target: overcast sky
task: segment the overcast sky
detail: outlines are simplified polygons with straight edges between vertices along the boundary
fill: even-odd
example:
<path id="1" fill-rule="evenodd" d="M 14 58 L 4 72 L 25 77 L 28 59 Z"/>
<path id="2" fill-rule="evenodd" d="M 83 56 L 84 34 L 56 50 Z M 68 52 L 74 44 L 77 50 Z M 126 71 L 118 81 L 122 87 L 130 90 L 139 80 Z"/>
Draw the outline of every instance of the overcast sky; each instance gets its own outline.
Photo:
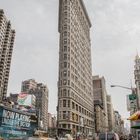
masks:
<path id="1" fill-rule="evenodd" d="M 6 15 L 8 19 L 10 19 L 13 27 L 16 31 L 16 38 L 14 48 L 12 61 L 11 66 L 10 78 L 8 92 L 19 93 L 21 88 L 21 82 L 27 79 L 34 78 L 38 82 L 42 82 L 48 86 L 49 90 L 49 112 L 56 114 L 57 94 L 58 68 L 58 55 L 59 45 L 58 22 L 58 0 L 0 0 L 0 8 L 4 10 Z M 131 80 L 134 81 L 133 70 L 134 72 L 134 61 L 137 50 L 140 51 L 140 1 L 136 0 L 84 0 L 88 13 L 92 23 L 91 33 L 92 49 L 92 61 L 93 75 L 105 76 L 108 94 L 111 94 L 114 108 L 119 111 L 124 118 L 130 116 L 126 109 L 126 95 L 130 93 L 131 91 L 125 89 L 117 88 L 110 88 L 110 84 L 117 84 L 130 87 L 131 85 Z"/>

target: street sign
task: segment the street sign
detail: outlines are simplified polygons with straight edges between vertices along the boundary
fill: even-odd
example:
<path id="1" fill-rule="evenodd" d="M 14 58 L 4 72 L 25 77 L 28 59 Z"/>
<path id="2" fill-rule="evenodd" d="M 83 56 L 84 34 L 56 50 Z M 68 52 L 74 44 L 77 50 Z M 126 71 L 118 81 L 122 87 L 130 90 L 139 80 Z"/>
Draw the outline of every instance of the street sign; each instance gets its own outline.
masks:
<path id="1" fill-rule="evenodd" d="M 129 96 L 129 100 L 136 100 L 137 96 L 134 94 L 130 94 Z"/>
<path id="2" fill-rule="evenodd" d="M 127 96 L 127 109 L 128 111 L 132 111 L 133 110 L 134 111 L 136 109 L 137 105 L 137 98 L 136 94 L 130 94 L 128 95 Z"/>

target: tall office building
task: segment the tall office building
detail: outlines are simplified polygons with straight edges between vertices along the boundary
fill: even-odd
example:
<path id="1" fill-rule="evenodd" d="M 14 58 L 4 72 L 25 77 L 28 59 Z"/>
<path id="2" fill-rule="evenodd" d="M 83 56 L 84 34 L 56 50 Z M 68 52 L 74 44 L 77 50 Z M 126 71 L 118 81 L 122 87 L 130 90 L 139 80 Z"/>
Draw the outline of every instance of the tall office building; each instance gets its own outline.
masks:
<path id="1" fill-rule="evenodd" d="M 14 103 L 15 104 L 17 104 L 18 96 L 20 94 L 14 93 L 15 94 L 10 93 L 10 96 L 6 98 L 8 99 Z"/>
<path id="2" fill-rule="evenodd" d="M 37 81 L 36 83 L 35 79 L 28 79 L 30 80 L 23 81 L 22 84 L 21 88 L 21 92 L 27 92 L 31 90 L 35 90 L 37 86 Z"/>
<path id="3" fill-rule="evenodd" d="M 58 113 L 58 127 L 64 130 L 69 129 L 74 136 L 78 132 L 87 135 L 93 133 L 94 129 L 94 113 L 93 96 L 92 77 L 91 54 L 90 31 L 91 24 L 83 1 L 84 0 L 59 0 L 59 31 L 60 35 L 59 64 L 59 70 L 58 93 L 58 105 L 57 109 Z"/>
<path id="4" fill-rule="evenodd" d="M 103 128 L 104 126 L 103 130 L 104 132 L 108 131 L 108 120 L 107 105 L 107 93 L 106 88 L 105 79 L 104 77 L 100 77 L 97 75 L 98 76 L 93 76 L 93 88 L 94 100 L 97 100 L 102 103 L 100 104 L 103 106 L 104 114 L 104 120 L 103 124 L 104 122 Z"/>
<path id="5" fill-rule="evenodd" d="M 57 119 L 56 121 L 56 116 L 55 116 L 50 113 L 48 113 L 48 128 L 56 128 L 56 123 Z"/>
<path id="6" fill-rule="evenodd" d="M 21 91 L 27 93 L 27 94 L 31 94 L 35 95 L 36 99 L 36 110 L 37 110 L 40 123 L 40 128 L 44 129 L 42 130 L 47 130 L 48 126 L 48 91 L 49 93 L 47 86 L 41 83 L 37 83 L 34 79 L 28 79 L 30 80 L 23 81 L 22 84 Z"/>
<path id="7" fill-rule="evenodd" d="M 10 68 L 11 61 L 13 48 L 15 36 L 15 30 L 12 29 L 10 21 L 8 20 L 4 14 L 4 11 L 0 9 L 0 102 L 6 97 L 8 84 Z"/>
<path id="8" fill-rule="evenodd" d="M 107 95 L 107 107 L 108 117 L 108 121 L 109 131 L 113 131 L 115 124 L 115 119 L 113 107 L 111 97 L 110 95 Z"/>
<path id="9" fill-rule="evenodd" d="M 114 111 L 114 120 L 115 118 L 114 123 L 114 132 L 115 132 L 120 135 L 120 136 L 124 134 L 124 120 L 122 120 L 122 118 L 118 111 Z"/>
<path id="10" fill-rule="evenodd" d="M 104 111 L 102 102 L 99 100 L 94 100 L 94 104 L 95 118 L 95 133 L 106 132 L 106 127 L 105 124 L 106 126 L 104 119 L 105 121 L 105 112 Z"/>
<path id="11" fill-rule="evenodd" d="M 135 60 L 135 64 L 134 69 L 135 67 L 134 71 L 135 81 L 137 94 L 138 100 L 137 98 L 138 102 L 138 109 L 140 109 L 140 58 L 138 54 L 137 53 Z"/>

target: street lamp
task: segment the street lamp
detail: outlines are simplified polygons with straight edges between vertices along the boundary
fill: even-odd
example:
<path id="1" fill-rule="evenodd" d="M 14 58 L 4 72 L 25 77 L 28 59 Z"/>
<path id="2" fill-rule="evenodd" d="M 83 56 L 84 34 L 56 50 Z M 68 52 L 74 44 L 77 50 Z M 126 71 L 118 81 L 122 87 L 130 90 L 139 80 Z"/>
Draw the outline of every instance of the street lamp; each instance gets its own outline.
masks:
<path id="1" fill-rule="evenodd" d="M 138 101 L 138 99 L 135 88 L 130 87 L 132 88 L 128 87 L 127 87 L 119 85 L 109 85 L 112 87 L 118 87 L 126 89 L 131 90 L 132 94 L 131 92 L 131 97 L 132 99 L 130 100 L 134 101 L 135 98 L 136 100 L 137 108 L 139 106 Z M 134 111 L 135 111 L 136 107 L 135 105 Z M 134 103 L 133 101 L 132 103 Z"/>
<path id="2" fill-rule="evenodd" d="M 120 87 L 126 89 L 131 90 L 132 93 L 129 95 L 129 100 L 132 105 L 133 103 L 133 107 L 130 107 L 130 111 L 132 109 L 135 109 L 131 111 L 134 111 L 131 113 L 133 113 L 137 110 L 138 110 L 140 106 L 139 105 L 139 100 L 138 95 L 136 89 L 137 88 L 132 88 L 131 86 L 131 88 L 119 85 L 111 85 L 111 87 Z M 135 130 L 134 132 L 131 128 L 131 133 L 134 135 L 136 135 Z M 132 121 L 131 123 L 131 126 L 134 125 Z M 131 98 L 130 99 L 130 97 L 131 97 Z M 134 101 L 135 101 L 135 102 L 134 103 Z"/>
<path id="3" fill-rule="evenodd" d="M 132 94 L 134 90 L 131 86 L 131 88 L 119 85 L 111 85 L 111 87 L 120 87 L 126 89 L 133 91 L 132 92 Z"/>

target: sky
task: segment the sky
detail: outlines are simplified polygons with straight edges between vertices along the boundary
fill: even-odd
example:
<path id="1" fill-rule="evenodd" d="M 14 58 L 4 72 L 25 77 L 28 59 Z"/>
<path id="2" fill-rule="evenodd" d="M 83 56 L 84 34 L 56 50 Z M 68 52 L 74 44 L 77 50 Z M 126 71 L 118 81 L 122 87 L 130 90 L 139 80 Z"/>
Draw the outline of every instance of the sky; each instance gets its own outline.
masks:
<path id="1" fill-rule="evenodd" d="M 106 80 L 106 85 L 108 94 L 112 95 L 112 100 L 114 109 L 119 111 L 123 118 L 125 119 L 129 117 L 129 112 L 127 112 L 126 101 L 126 95 L 131 93 L 131 91 L 125 89 L 119 88 L 111 88 L 110 85 L 112 84 L 125 86 L 129 87 L 134 86 L 134 60 L 136 55 L 140 50 L 140 20 L 139 16 L 140 10 L 140 1 L 136 0 L 84 0 L 85 5 L 90 18 L 92 24 L 91 33 L 92 61 L 92 65 L 93 75 L 97 75 L 104 76 Z M 11 67 L 9 82 L 8 93 L 19 93 L 21 89 L 21 82 L 28 79 L 34 78 L 37 82 L 41 82 L 47 85 L 49 90 L 49 112 L 56 114 L 57 94 L 58 68 L 59 41 L 58 24 L 58 0 L 0 0 L 0 9 L 4 9 L 5 14 L 7 18 L 11 20 L 12 26 L 16 31 L 16 36 L 12 60 Z"/>

